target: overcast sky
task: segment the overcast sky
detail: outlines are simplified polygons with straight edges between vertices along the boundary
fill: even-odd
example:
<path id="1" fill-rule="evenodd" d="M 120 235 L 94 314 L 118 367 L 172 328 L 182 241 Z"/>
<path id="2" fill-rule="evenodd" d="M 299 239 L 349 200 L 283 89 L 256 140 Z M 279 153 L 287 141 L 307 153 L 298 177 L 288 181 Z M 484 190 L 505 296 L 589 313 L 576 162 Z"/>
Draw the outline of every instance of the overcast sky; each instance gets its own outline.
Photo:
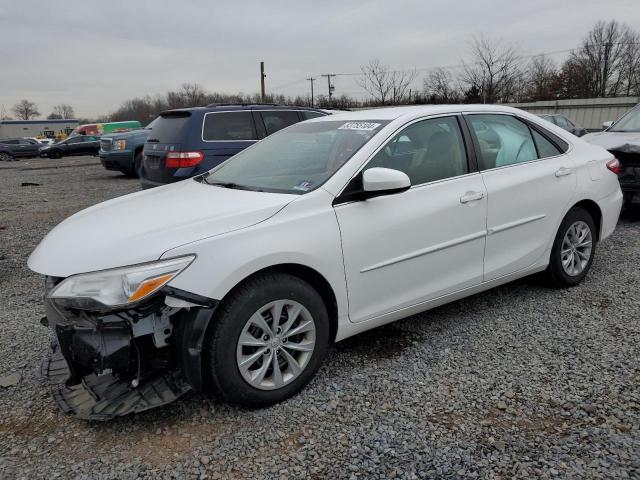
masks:
<path id="1" fill-rule="evenodd" d="M 540 0 L 532 1 L 496 0 L 490 1 L 418 0 L 350 1 L 346 0 L 300 1 L 269 0 L 222 2 L 214 1 L 112 0 L 56 1 L 0 0 L 0 103 L 7 112 L 22 97 L 35 102 L 45 117 L 56 103 L 70 103 L 79 117 L 93 117 L 113 111 L 124 99 L 176 89 L 184 82 L 197 82 L 210 91 L 259 92 L 259 61 L 266 61 L 267 91 L 292 95 L 308 93 L 310 75 L 358 72 L 361 65 L 374 57 L 396 69 L 420 69 L 416 87 L 428 68 L 460 63 L 474 35 L 484 34 L 515 44 L 524 55 L 573 49 L 597 20 L 617 19 L 637 28 L 640 24 L 639 0 Z M 363 96 L 352 75 L 335 78 L 336 93 Z M 326 78 L 315 85 L 326 94 Z M 559 62 L 567 53 L 557 53 L 551 56 Z"/>

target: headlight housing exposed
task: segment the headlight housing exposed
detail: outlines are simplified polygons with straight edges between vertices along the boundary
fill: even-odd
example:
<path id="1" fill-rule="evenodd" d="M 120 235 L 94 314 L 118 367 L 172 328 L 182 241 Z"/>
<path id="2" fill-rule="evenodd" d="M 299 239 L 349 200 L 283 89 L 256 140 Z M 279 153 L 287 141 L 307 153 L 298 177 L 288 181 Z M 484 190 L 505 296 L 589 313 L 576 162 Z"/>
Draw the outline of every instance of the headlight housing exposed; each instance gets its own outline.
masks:
<path id="1" fill-rule="evenodd" d="M 190 265 L 195 258 L 195 254 L 181 257 L 142 264 L 70 276 L 64 280 L 51 291 L 48 296 L 58 304 L 64 307 L 100 311 L 104 311 L 133 306 L 146 299 L 165 285 Z"/>
<path id="2" fill-rule="evenodd" d="M 113 146 L 112 149 L 115 150 L 124 150 L 126 147 L 126 140 L 117 140 L 113 142 Z"/>

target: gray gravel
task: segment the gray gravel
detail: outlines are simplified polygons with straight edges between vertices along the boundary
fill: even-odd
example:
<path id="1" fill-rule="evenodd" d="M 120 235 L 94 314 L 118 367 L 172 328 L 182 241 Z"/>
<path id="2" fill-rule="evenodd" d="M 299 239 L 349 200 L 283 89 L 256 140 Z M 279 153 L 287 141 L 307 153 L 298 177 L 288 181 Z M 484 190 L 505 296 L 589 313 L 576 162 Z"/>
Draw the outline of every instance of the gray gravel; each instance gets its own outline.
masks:
<path id="1" fill-rule="evenodd" d="M 27 270 L 26 257 L 47 231 L 64 218 L 82 208 L 137 189 L 137 181 L 103 170 L 93 157 L 66 160 L 30 160 L 0 165 L 0 259 L 0 316 L 0 378 L 17 374 L 18 384 L 0 388 L 0 478 L 8 478 L 394 478 L 640 478 L 640 213 L 625 213 L 614 236 L 600 246 L 591 274 L 580 287 L 562 291 L 549 289 L 530 278 L 437 309 L 339 343 L 331 349 L 325 365 L 304 392 L 280 405 L 251 412 L 192 394 L 167 407 L 105 423 L 86 423 L 57 412 L 36 370 L 48 344 L 48 331 L 40 326 L 42 279 Z M 20 187 L 22 182 L 34 182 L 42 185 Z"/>

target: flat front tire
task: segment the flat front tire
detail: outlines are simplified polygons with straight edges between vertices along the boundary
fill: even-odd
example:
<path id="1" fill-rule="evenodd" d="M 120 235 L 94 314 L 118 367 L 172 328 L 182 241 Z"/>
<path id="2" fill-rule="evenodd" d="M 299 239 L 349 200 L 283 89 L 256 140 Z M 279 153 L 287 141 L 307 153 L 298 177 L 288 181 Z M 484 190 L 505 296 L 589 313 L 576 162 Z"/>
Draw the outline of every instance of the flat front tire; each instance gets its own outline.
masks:
<path id="1" fill-rule="evenodd" d="M 578 285 L 586 276 L 591 267 L 596 249 L 596 229 L 594 221 L 590 213 L 582 208 L 574 207 L 567 213 L 558 230 L 553 245 L 549 264 L 546 271 L 547 277 L 552 285 L 561 288 L 565 288 Z"/>
<path id="2" fill-rule="evenodd" d="M 313 287 L 300 278 L 287 274 L 274 273 L 260 276 L 249 280 L 223 301 L 216 311 L 205 340 L 203 360 L 203 376 L 210 392 L 228 401 L 250 407 L 263 407 L 282 401 L 300 391 L 311 379 L 323 361 L 329 341 L 329 319 L 326 307 L 321 297 Z"/>

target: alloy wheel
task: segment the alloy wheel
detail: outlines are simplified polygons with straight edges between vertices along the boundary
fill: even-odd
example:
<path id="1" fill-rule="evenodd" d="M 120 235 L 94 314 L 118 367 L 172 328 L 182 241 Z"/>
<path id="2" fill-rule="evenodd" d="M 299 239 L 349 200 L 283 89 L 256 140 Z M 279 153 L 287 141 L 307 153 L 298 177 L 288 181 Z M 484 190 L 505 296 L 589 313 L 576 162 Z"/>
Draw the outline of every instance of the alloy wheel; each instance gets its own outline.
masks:
<path id="1" fill-rule="evenodd" d="M 311 359 L 316 343 L 316 326 L 313 318 L 308 310 L 298 302 L 290 300 L 277 300 L 264 305 L 248 319 L 238 339 L 236 353 L 237 366 L 244 379 L 253 387 L 263 390 L 272 390 L 280 388 L 290 383 L 300 376 Z"/>
<path id="2" fill-rule="evenodd" d="M 592 244 L 593 240 L 590 227 L 583 221 L 576 221 L 568 229 L 563 239 L 561 249 L 561 261 L 564 272 L 570 276 L 576 276 L 582 273 L 588 265 L 592 252 Z"/>

